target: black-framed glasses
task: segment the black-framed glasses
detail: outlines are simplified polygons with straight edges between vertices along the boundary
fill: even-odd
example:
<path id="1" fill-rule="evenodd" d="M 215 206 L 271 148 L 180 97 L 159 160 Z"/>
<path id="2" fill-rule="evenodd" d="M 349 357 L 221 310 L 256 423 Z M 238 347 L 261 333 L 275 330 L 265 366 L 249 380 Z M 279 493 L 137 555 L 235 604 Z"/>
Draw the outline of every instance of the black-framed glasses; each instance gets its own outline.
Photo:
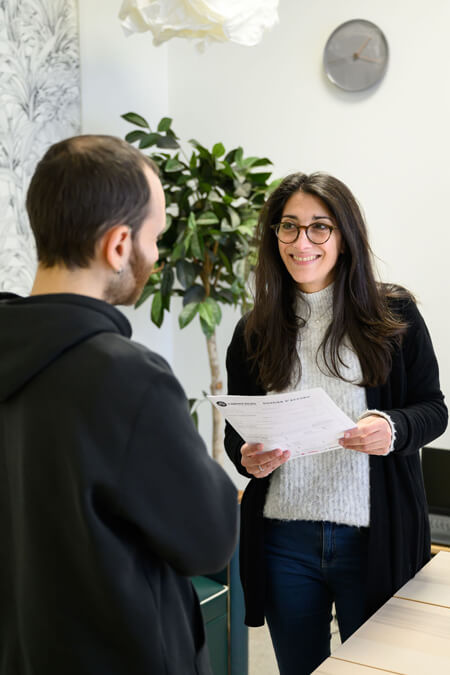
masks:
<path id="1" fill-rule="evenodd" d="M 304 229 L 307 237 L 310 242 L 316 244 L 323 244 L 327 242 L 331 236 L 333 230 L 339 229 L 337 226 L 320 222 L 312 223 L 307 226 L 297 224 L 291 221 L 284 221 L 277 224 L 271 225 L 278 239 L 283 243 L 289 244 L 296 242 L 300 235 L 301 229 Z"/>

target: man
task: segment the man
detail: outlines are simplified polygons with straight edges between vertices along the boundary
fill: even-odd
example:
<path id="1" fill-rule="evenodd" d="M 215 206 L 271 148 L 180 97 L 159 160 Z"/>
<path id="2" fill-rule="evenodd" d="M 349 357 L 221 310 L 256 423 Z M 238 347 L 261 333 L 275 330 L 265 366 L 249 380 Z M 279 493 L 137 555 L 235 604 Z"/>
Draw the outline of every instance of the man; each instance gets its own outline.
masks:
<path id="1" fill-rule="evenodd" d="M 37 167 L 27 195 L 27 207 L 37 247 L 39 265 L 30 298 L 1 294 L 0 298 L 0 675 L 201 675 L 210 673 L 200 609 L 189 576 L 215 571 L 226 565 L 234 549 L 237 525 L 236 490 L 224 472 L 209 456 L 190 419 L 185 395 L 166 362 L 159 355 L 130 340 L 130 324 L 113 305 L 135 303 L 158 257 L 157 240 L 165 225 L 164 192 L 153 167 L 138 151 L 119 139 L 105 136 L 80 136 L 52 145 Z"/>

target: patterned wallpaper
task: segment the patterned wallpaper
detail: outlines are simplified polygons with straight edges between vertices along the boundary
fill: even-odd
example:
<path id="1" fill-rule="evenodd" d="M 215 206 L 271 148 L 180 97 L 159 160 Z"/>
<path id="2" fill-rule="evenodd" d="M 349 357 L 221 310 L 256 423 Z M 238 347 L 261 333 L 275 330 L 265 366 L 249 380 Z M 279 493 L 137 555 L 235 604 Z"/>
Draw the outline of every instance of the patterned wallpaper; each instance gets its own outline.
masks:
<path id="1" fill-rule="evenodd" d="M 77 0 L 0 0 L 0 291 L 10 291 L 25 295 L 30 291 L 36 265 L 36 255 L 24 205 L 27 188 L 36 163 L 48 147 L 57 140 L 80 133 L 80 96 Z"/>

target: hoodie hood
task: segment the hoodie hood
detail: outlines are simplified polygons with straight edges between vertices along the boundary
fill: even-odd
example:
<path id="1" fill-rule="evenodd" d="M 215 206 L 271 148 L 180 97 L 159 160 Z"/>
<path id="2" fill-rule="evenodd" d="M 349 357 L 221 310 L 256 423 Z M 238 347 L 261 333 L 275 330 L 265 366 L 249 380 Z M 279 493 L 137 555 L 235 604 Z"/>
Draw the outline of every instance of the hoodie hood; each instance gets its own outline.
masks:
<path id="1" fill-rule="evenodd" d="M 24 387 L 31 380 L 56 360 L 63 353 L 99 333 L 106 332 L 116 333 L 126 337 L 131 337 L 131 327 L 126 317 L 114 307 L 103 301 L 90 297 L 72 294 L 39 295 L 23 298 L 10 294 L 0 293 L 0 403 L 5 401 Z"/>

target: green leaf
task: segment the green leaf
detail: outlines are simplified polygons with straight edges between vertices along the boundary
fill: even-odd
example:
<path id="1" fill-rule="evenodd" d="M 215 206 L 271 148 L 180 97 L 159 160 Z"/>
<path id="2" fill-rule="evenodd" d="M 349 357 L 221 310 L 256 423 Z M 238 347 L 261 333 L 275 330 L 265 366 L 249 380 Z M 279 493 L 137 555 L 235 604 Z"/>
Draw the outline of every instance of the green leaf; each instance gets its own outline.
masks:
<path id="1" fill-rule="evenodd" d="M 154 296 L 151 309 L 151 318 L 154 324 L 155 324 L 159 327 L 161 326 L 163 319 L 164 310 L 163 309 L 162 296 L 159 290 Z"/>
<path id="2" fill-rule="evenodd" d="M 234 231 L 234 229 L 231 224 L 230 224 L 226 218 L 222 218 L 221 223 L 221 231 L 224 233 L 229 233 Z"/>
<path id="3" fill-rule="evenodd" d="M 230 164 L 234 163 L 235 159 L 236 151 L 237 153 L 237 148 L 235 148 L 227 153 L 227 154 L 224 161 L 228 162 Z"/>
<path id="4" fill-rule="evenodd" d="M 162 296 L 170 296 L 174 281 L 174 273 L 172 268 L 168 266 L 165 266 L 162 274 L 161 287 L 161 292 Z"/>
<path id="5" fill-rule="evenodd" d="M 195 410 L 191 410 L 190 413 L 190 415 L 196 429 L 198 430 L 198 412 Z"/>
<path id="6" fill-rule="evenodd" d="M 185 168 L 184 165 L 178 159 L 174 158 L 169 158 L 165 164 L 164 168 L 166 172 L 175 172 L 183 170 Z"/>
<path id="7" fill-rule="evenodd" d="M 201 193 L 204 194 L 208 195 L 210 192 L 212 188 L 211 184 L 207 182 L 203 181 L 199 181 L 199 183 L 198 188 Z"/>
<path id="8" fill-rule="evenodd" d="M 161 132 L 165 132 L 169 129 L 170 129 L 172 121 L 172 118 L 167 117 L 163 117 L 160 121 L 157 128 L 157 131 Z"/>
<path id="9" fill-rule="evenodd" d="M 251 217 L 244 218 L 241 224 L 243 226 L 247 226 L 255 228 L 257 226 L 258 222 L 258 217 L 256 216 L 249 216 Z M 252 213 L 252 211 L 249 212 Z"/>
<path id="10" fill-rule="evenodd" d="M 260 158 L 256 157 L 248 157 L 244 159 L 242 159 L 241 164 L 242 167 L 248 169 L 252 167 L 258 160 Z"/>
<path id="11" fill-rule="evenodd" d="M 166 136 L 159 135 L 158 142 L 157 140 L 157 145 L 159 148 L 168 149 L 176 149 L 180 147 L 179 143 L 177 141 L 174 137 L 168 135 Z"/>
<path id="12" fill-rule="evenodd" d="M 221 204 L 223 200 L 222 196 L 219 194 L 217 190 L 211 190 L 208 196 L 208 200 L 211 202 L 217 203 Z"/>
<path id="13" fill-rule="evenodd" d="M 185 256 L 185 242 L 181 240 L 174 248 L 171 255 L 171 261 L 175 261 Z"/>
<path id="14" fill-rule="evenodd" d="M 212 155 L 215 157 L 220 157 L 225 154 L 225 149 L 222 143 L 219 142 L 214 145 L 212 151 Z"/>
<path id="15" fill-rule="evenodd" d="M 228 304 L 234 304 L 234 297 L 230 290 L 228 289 L 221 289 L 218 294 L 222 301 Z"/>
<path id="16" fill-rule="evenodd" d="M 232 168 L 229 163 L 225 160 L 223 160 L 223 165 L 224 167 L 221 172 L 230 178 L 233 179 L 235 178 L 235 174 Z"/>
<path id="17" fill-rule="evenodd" d="M 247 236 L 240 233 L 239 230 L 236 230 L 236 234 L 238 239 L 240 252 L 240 256 L 241 258 L 248 254 L 250 248 L 249 244 L 249 240 Z"/>
<path id="18" fill-rule="evenodd" d="M 155 273 L 153 273 L 151 274 L 148 280 L 146 285 L 150 285 L 154 286 L 160 283 L 161 276 L 161 272 L 159 271 Z"/>
<path id="19" fill-rule="evenodd" d="M 141 116 L 133 112 L 131 112 L 121 115 L 122 118 L 127 121 L 138 126 L 150 129 L 150 127 L 147 121 Z"/>
<path id="20" fill-rule="evenodd" d="M 159 134 L 155 133 L 148 133 L 150 134 L 145 134 L 142 138 L 139 144 L 139 148 L 144 149 L 151 146 L 156 144 L 159 136 Z"/>
<path id="21" fill-rule="evenodd" d="M 205 301 L 199 305 L 199 312 L 200 318 L 204 320 L 211 328 L 216 325 L 215 316 L 214 312 L 211 305 L 206 301 Z"/>
<path id="22" fill-rule="evenodd" d="M 233 196 L 226 194 L 224 194 L 223 197 L 223 202 L 227 205 L 231 205 L 234 200 Z"/>
<path id="23" fill-rule="evenodd" d="M 135 308 L 137 308 L 143 304 L 156 290 L 154 285 L 148 284 L 144 287 L 140 297 L 135 304 Z"/>
<path id="24" fill-rule="evenodd" d="M 267 189 L 268 193 L 272 192 L 274 190 L 279 186 L 282 181 L 282 178 L 279 178 L 272 181 L 271 182 L 268 186 Z"/>
<path id="25" fill-rule="evenodd" d="M 215 327 L 210 325 L 210 324 L 201 317 L 200 318 L 200 323 L 202 331 L 206 337 L 208 339 L 209 339 L 214 335 L 215 331 Z"/>
<path id="26" fill-rule="evenodd" d="M 130 144 L 135 142 L 146 136 L 145 132 L 141 130 L 134 130 L 130 132 L 125 136 L 125 140 Z"/>
<path id="27" fill-rule="evenodd" d="M 213 228 L 208 227 L 208 229 L 204 232 L 204 236 L 212 238 L 215 241 L 220 241 L 222 238 L 222 234 L 220 230 Z"/>
<path id="28" fill-rule="evenodd" d="M 197 275 L 195 267 L 191 262 L 181 259 L 176 261 L 176 269 L 177 277 L 182 287 L 186 289 L 192 286 Z"/>
<path id="29" fill-rule="evenodd" d="M 190 247 L 191 252 L 194 258 L 201 259 L 203 258 L 203 251 L 202 240 L 197 231 L 193 231 Z"/>
<path id="30" fill-rule="evenodd" d="M 228 273 L 231 274 L 233 272 L 231 264 L 228 258 L 223 251 L 219 248 L 218 253 L 220 259 L 224 265 Z"/>
<path id="31" fill-rule="evenodd" d="M 210 161 L 211 161 L 212 157 L 211 153 L 209 152 L 207 148 L 202 145 L 197 141 L 195 139 L 191 139 L 190 138 L 189 143 L 195 147 L 199 153 L 200 157 L 201 157 Z"/>
<path id="32" fill-rule="evenodd" d="M 242 290 L 242 287 L 238 279 L 235 279 L 232 284 L 230 288 L 231 291 L 235 297 L 241 294 Z"/>
<path id="33" fill-rule="evenodd" d="M 257 161 L 256 161 L 252 163 L 252 167 L 264 166 L 269 165 L 273 165 L 273 162 L 268 158 L 258 158 Z"/>
<path id="34" fill-rule="evenodd" d="M 205 298 L 206 293 L 204 287 L 197 284 L 195 284 L 185 292 L 183 299 L 183 305 L 185 306 L 191 303 L 201 303 Z"/>
<path id="35" fill-rule="evenodd" d="M 257 173 L 252 173 L 248 174 L 249 179 L 251 180 L 254 185 L 265 185 L 267 180 L 271 177 L 271 172 L 261 172 Z"/>
<path id="36" fill-rule="evenodd" d="M 188 230 L 193 231 L 195 231 L 197 226 L 196 219 L 194 213 L 191 211 L 189 214 L 187 225 Z"/>
<path id="37" fill-rule="evenodd" d="M 216 300 L 210 297 L 209 297 L 205 300 L 205 304 L 211 309 L 214 324 L 217 325 L 220 323 L 222 317 L 222 313 L 219 305 Z"/>
<path id="38" fill-rule="evenodd" d="M 197 313 L 199 309 L 199 304 L 195 302 L 192 302 L 185 305 L 178 318 L 180 328 L 182 329 L 189 324 Z"/>
<path id="39" fill-rule="evenodd" d="M 192 177 L 189 173 L 185 174 L 181 173 L 176 177 L 176 181 L 175 183 L 177 187 L 181 187 L 186 185 L 186 183 L 193 179 L 192 178 Z"/>
<path id="40" fill-rule="evenodd" d="M 241 166 L 242 165 L 243 153 L 243 149 L 242 147 L 238 147 L 235 152 L 234 159 L 234 160 L 238 166 Z"/>
<path id="41" fill-rule="evenodd" d="M 228 207 L 228 213 L 230 217 L 230 221 L 233 228 L 237 228 L 240 224 L 240 219 L 239 215 L 236 210 L 231 207 Z"/>
<path id="42" fill-rule="evenodd" d="M 207 211 L 203 213 L 196 219 L 198 225 L 204 225 L 202 226 L 210 225 L 214 225 L 219 223 L 219 220 L 213 211 Z"/>
<path id="43" fill-rule="evenodd" d="M 237 231 L 246 236 L 250 236 L 254 234 L 255 227 L 254 223 L 247 221 L 246 223 L 242 223 L 237 229 Z"/>

